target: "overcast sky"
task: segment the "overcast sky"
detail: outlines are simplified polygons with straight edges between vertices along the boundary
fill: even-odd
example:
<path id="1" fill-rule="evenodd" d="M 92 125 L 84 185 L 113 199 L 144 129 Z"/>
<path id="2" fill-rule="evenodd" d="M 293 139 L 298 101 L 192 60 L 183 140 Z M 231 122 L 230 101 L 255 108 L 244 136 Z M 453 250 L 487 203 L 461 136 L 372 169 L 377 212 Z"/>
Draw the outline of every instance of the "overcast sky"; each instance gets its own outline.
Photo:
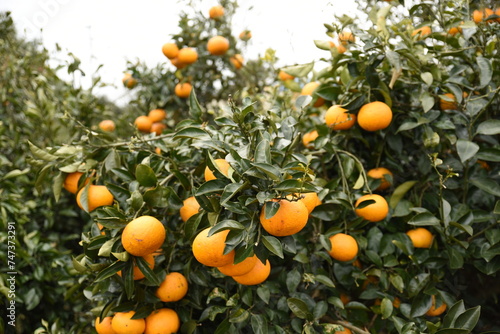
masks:
<path id="1" fill-rule="evenodd" d="M 169 0 L 149 0 L 140 2 L 135 0 L 1 0 L 0 11 L 10 10 L 15 22 L 22 35 L 41 38 L 47 50 L 54 50 L 57 42 L 65 53 L 72 52 L 81 60 L 84 71 L 91 74 L 100 63 L 105 66 L 99 71 L 105 82 L 115 86 L 100 91 L 121 104 L 127 99 L 128 92 L 122 87 L 121 83 L 127 60 L 141 59 L 151 66 L 167 61 L 161 52 L 161 46 L 170 40 L 170 35 L 178 32 L 178 14 L 184 7 L 185 1 Z M 238 10 L 233 20 L 233 31 L 235 35 L 245 29 L 251 30 L 253 37 L 244 55 L 246 59 L 255 58 L 269 47 L 275 49 L 282 65 L 307 62 L 325 56 L 325 52 L 315 48 L 313 39 L 328 39 L 323 24 L 334 22 L 334 15 L 351 14 L 355 13 L 355 3 L 349 0 L 240 0 Z M 217 4 L 217 0 L 203 0 L 200 10 L 207 13 L 210 7 Z M 90 81 L 90 75 L 80 80 L 85 87 Z"/>

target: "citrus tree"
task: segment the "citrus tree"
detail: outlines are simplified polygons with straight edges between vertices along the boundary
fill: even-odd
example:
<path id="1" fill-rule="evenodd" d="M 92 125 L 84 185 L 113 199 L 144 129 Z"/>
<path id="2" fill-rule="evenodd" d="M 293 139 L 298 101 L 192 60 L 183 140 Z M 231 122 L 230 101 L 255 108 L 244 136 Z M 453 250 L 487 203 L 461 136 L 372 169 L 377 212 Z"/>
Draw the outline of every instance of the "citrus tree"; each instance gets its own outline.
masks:
<path id="1" fill-rule="evenodd" d="M 73 265 L 86 285 L 84 294 L 93 304 L 94 325 L 98 333 L 153 332 L 214 333 L 333 333 L 337 332 L 458 333 L 498 329 L 498 302 L 475 283 L 495 285 L 498 269 L 499 151 L 498 45 L 499 22 L 492 3 L 426 1 L 412 7 L 406 14 L 397 1 L 359 1 L 366 18 L 340 17 L 325 26 L 328 39 L 314 43 L 325 52 L 325 69 L 314 73 L 315 63 L 285 67 L 278 83 L 269 78 L 269 87 L 232 100 L 237 91 L 212 73 L 208 78 L 221 80 L 219 97 L 229 102 L 208 107 L 205 74 L 210 72 L 210 54 L 202 67 L 203 50 L 199 59 L 176 73 L 180 82 L 193 85 L 184 103 L 190 112 L 168 120 L 172 126 L 158 135 L 147 129 L 125 137 L 99 129 L 60 147 L 56 145 L 35 150 L 53 157 L 49 164 L 81 209 L 89 214 L 81 239 L 82 253 L 73 257 Z M 151 78 L 152 87 L 140 86 L 136 102 L 145 111 L 166 106 L 176 93 L 172 82 Z M 232 4 L 225 3 L 200 15 L 217 27 L 221 10 L 231 12 Z M 168 113 L 155 112 L 135 123 L 138 130 L 153 117 L 166 118 Z M 198 26 L 189 26 L 187 20 L 183 34 L 195 31 L 191 37 L 196 40 Z M 176 40 L 177 48 L 189 47 L 189 37 Z M 188 72 L 198 64 L 201 68 L 189 77 Z M 170 46 L 164 53 L 174 59 Z"/>

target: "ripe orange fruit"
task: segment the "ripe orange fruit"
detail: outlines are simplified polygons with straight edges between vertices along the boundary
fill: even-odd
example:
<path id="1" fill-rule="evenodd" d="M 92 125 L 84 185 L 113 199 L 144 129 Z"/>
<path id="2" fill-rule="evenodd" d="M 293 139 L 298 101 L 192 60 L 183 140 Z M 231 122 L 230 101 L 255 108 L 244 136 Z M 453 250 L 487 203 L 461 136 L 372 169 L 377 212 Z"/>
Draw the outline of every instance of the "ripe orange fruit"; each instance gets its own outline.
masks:
<path id="1" fill-rule="evenodd" d="M 432 31 L 431 27 L 427 26 L 423 26 L 412 31 L 411 36 L 417 36 L 417 40 L 418 38 L 420 40 L 425 38 L 428 36 L 432 33 Z"/>
<path id="2" fill-rule="evenodd" d="M 335 48 L 337 49 L 338 53 L 342 54 L 346 52 L 347 50 L 345 46 L 341 43 L 337 46 L 333 41 L 329 41 L 330 49 L 334 49 Z"/>
<path id="3" fill-rule="evenodd" d="M 134 88 L 137 84 L 138 83 L 137 81 L 130 73 L 126 73 L 123 78 L 122 81 L 125 87 L 130 89 Z"/>
<path id="4" fill-rule="evenodd" d="M 374 131 L 381 130 L 387 128 L 390 124 L 392 120 L 392 110 L 388 105 L 384 103 L 379 101 L 375 101 L 362 106 L 358 113 L 357 120 L 360 127 L 367 131 Z"/>
<path id="5" fill-rule="evenodd" d="M 239 54 L 235 54 L 234 56 L 230 57 L 230 61 L 236 69 L 238 69 L 242 68 L 244 64 L 244 60 L 242 56 Z"/>
<path id="6" fill-rule="evenodd" d="M 325 122 L 327 126 L 334 130 L 347 130 L 351 128 L 356 122 L 356 115 L 349 113 L 347 109 L 343 108 L 338 105 L 335 105 L 330 107 L 327 111 L 325 115 Z"/>
<path id="7" fill-rule="evenodd" d="M 224 159 L 215 159 L 215 162 L 220 171 L 226 176 L 228 176 L 228 174 L 230 166 L 228 162 Z M 209 181 L 217 178 L 207 165 L 204 172 L 205 181 Z"/>
<path id="8" fill-rule="evenodd" d="M 212 19 L 218 20 L 219 19 L 224 15 L 224 9 L 222 6 L 218 5 L 210 8 L 209 13 L 209 17 Z"/>
<path id="9" fill-rule="evenodd" d="M 430 308 L 426 313 L 426 315 L 431 316 L 438 316 L 440 315 L 446 310 L 447 306 L 444 302 L 437 308 L 436 307 L 436 299 L 434 295 L 431 296 L 432 300 L 432 304 Z"/>
<path id="10" fill-rule="evenodd" d="M 242 31 L 239 35 L 239 38 L 243 41 L 247 41 L 251 39 L 252 38 L 252 34 L 251 31 L 247 30 Z"/>
<path id="11" fill-rule="evenodd" d="M 225 37 L 221 36 L 214 36 L 208 40 L 207 47 L 208 52 L 213 55 L 223 55 L 228 51 L 230 46 L 229 42 Z"/>
<path id="12" fill-rule="evenodd" d="M 194 215 L 198 213 L 200 208 L 200 206 L 194 196 L 191 196 L 183 201 L 183 205 L 180 209 L 180 213 L 181 219 L 185 222 Z"/>
<path id="13" fill-rule="evenodd" d="M 252 255 L 254 256 L 248 257 L 241 262 L 237 264 L 230 263 L 224 266 L 216 268 L 221 272 L 221 273 L 227 276 L 238 276 L 243 275 L 249 272 L 253 269 L 258 259 L 256 255 Z"/>
<path id="14" fill-rule="evenodd" d="M 138 130 L 142 132 L 148 133 L 152 130 L 151 129 L 153 123 L 149 117 L 147 116 L 142 115 L 142 116 L 137 117 L 134 122 L 134 124 Z"/>
<path id="15" fill-rule="evenodd" d="M 413 229 L 406 232 L 406 233 L 411 240 L 415 248 L 430 248 L 432 244 L 433 240 L 433 236 L 431 232 L 424 228 L 420 227 L 420 228 Z"/>
<path id="16" fill-rule="evenodd" d="M 310 144 L 313 140 L 314 141 L 319 135 L 317 131 L 318 130 L 314 130 L 307 133 L 306 133 L 302 136 L 302 140 L 303 144 L 306 148 L 314 148 L 314 145 Z"/>
<path id="17" fill-rule="evenodd" d="M 161 109 L 152 109 L 148 114 L 149 119 L 154 123 L 156 122 L 160 122 L 166 118 L 166 114 L 165 110 Z"/>
<path id="18" fill-rule="evenodd" d="M 351 297 L 348 295 L 344 293 L 340 293 L 340 296 L 339 297 L 343 304 L 344 305 L 345 305 L 351 301 Z"/>
<path id="19" fill-rule="evenodd" d="M 260 215 L 260 222 L 264 229 L 270 234 L 274 236 L 287 236 L 292 235 L 302 230 L 306 226 L 308 219 L 308 210 L 302 201 L 291 201 L 284 199 L 275 200 L 275 202 L 279 203 L 279 208 L 275 215 L 269 218 L 265 218 L 265 206 L 263 206 Z"/>
<path id="20" fill-rule="evenodd" d="M 279 80 L 284 81 L 290 80 L 294 80 L 295 77 L 281 70 L 280 71 L 278 75 L 279 79 Z"/>
<path id="21" fill-rule="evenodd" d="M 226 245 L 225 240 L 230 230 L 224 230 L 214 234 L 209 237 L 208 234 L 210 228 L 206 228 L 199 233 L 195 238 L 192 245 L 193 256 L 201 263 L 207 266 L 214 267 L 221 267 L 234 262 L 235 251 L 233 250 L 226 254 L 223 253 Z"/>
<path id="22" fill-rule="evenodd" d="M 174 90 L 176 95 L 181 98 L 185 98 L 189 97 L 190 94 L 192 89 L 192 85 L 191 84 L 186 82 L 187 83 L 179 83 L 176 85 Z"/>
<path id="23" fill-rule="evenodd" d="M 152 133 L 156 133 L 156 135 L 161 135 L 163 131 L 164 130 L 166 129 L 166 125 L 160 122 L 156 122 L 152 124 L 150 131 Z"/>
<path id="24" fill-rule="evenodd" d="M 458 108 L 458 104 L 457 104 L 455 95 L 451 93 L 445 93 L 444 96 L 451 100 L 452 101 L 450 101 L 446 99 L 440 98 L 439 102 L 441 110 L 455 110 Z"/>
<path id="25" fill-rule="evenodd" d="M 97 317 L 95 321 L 95 328 L 98 334 L 116 334 L 116 332 L 112 329 L 111 324 L 112 317 L 106 317 L 101 321 L 100 322 L 100 317 Z"/>
<path id="26" fill-rule="evenodd" d="M 377 167 L 379 168 L 374 168 L 369 170 L 367 173 L 368 176 L 374 179 L 381 179 L 381 183 L 380 184 L 375 190 L 384 190 L 390 187 L 391 183 L 385 178 L 385 175 L 389 175 L 392 177 L 393 175 L 391 171 L 384 167 Z"/>
<path id="27" fill-rule="evenodd" d="M 188 288 L 188 282 L 184 275 L 180 273 L 176 272 L 170 272 L 161 283 L 156 292 L 156 296 L 163 302 L 175 302 L 181 300 L 187 294 Z"/>
<path id="28" fill-rule="evenodd" d="M 309 192 L 311 193 L 302 193 L 301 196 L 300 201 L 305 205 L 307 209 L 309 214 L 313 211 L 315 207 L 322 204 L 321 200 L 319 199 L 318 194 L 314 192 Z"/>
<path id="29" fill-rule="evenodd" d="M 399 308 L 401 304 L 401 300 L 397 297 L 395 297 L 392 303 L 395 308 Z"/>
<path id="30" fill-rule="evenodd" d="M 339 261 L 350 261 L 355 258 L 358 252 L 358 245 L 356 241 L 352 236 L 343 233 L 339 233 L 330 237 L 329 239 L 331 243 L 331 248 L 328 252 L 331 257 Z"/>
<path id="31" fill-rule="evenodd" d="M 169 59 L 173 59 L 177 57 L 179 52 L 179 50 L 178 46 L 174 43 L 167 43 L 162 46 L 162 51 L 165 56 Z"/>
<path id="32" fill-rule="evenodd" d="M 145 319 L 146 328 L 144 334 L 166 334 L 177 333 L 180 327 L 180 320 L 178 314 L 173 310 L 169 308 L 162 308 L 154 311 Z"/>
<path id="33" fill-rule="evenodd" d="M 113 196 L 106 186 L 102 185 L 90 185 L 88 189 L 87 196 L 88 212 L 92 211 L 99 207 L 112 205 L 114 201 L 114 197 Z M 76 199 L 78 206 L 83 210 L 84 210 L 83 206 L 81 202 L 81 197 L 83 192 L 85 188 L 82 188 L 78 193 Z"/>
<path id="34" fill-rule="evenodd" d="M 245 285 L 257 285 L 264 282 L 269 276 L 271 269 L 271 265 L 268 259 L 265 264 L 258 259 L 255 264 L 253 268 L 247 273 L 242 275 L 236 276 L 232 276 L 235 281 L 240 284 Z"/>
<path id="35" fill-rule="evenodd" d="M 371 222 L 377 222 L 382 220 L 386 218 L 388 214 L 389 210 L 388 204 L 384 197 L 376 194 L 369 194 L 361 197 L 356 201 L 355 206 L 356 207 L 355 211 L 356 215 L 357 215 Z M 374 200 L 375 202 L 368 205 L 362 208 L 357 208 L 359 204 L 367 200 Z"/>
<path id="36" fill-rule="evenodd" d="M 448 30 L 448 34 L 452 36 L 456 35 L 457 34 L 462 32 L 462 28 L 460 27 L 452 27 Z"/>
<path id="37" fill-rule="evenodd" d="M 352 334 L 352 331 L 346 327 L 342 327 L 345 328 L 341 331 L 339 330 L 335 331 L 335 334 Z"/>
<path id="38" fill-rule="evenodd" d="M 163 244 L 166 236 L 166 230 L 162 223 L 154 217 L 150 216 L 142 216 L 133 220 L 126 225 L 121 236 L 122 245 L 127 252 L 135 256 L 145 256 L 154 252 Z"/>
<path id="39" fill-rule="evenodd" d="M 110 120 L 104 120 L 100 122 L 98 126 L 102 131 L 108 132 L 112 132 L 114 131 L 116 127 L 114 121 Z"/>
<path id="40" fill-rule="evenodd" d="M 344 45 L 344 46 L 349 44 L 350 43 L 354 43 L 355 41 L 355 36 L 351 33 L 353 32 L 345 31 L 344 31 L 339 34 L 338 39 L 341 44 Z"/>
<path id="41" fill-rule="evenodd" d="M 136 264 L 134 264 L 133 271 L 133 279 L 135 280 L 139 280 L 144 278 L 145 276 Z M 149 254 L 142 257 L 146 260 L 146 261 L 151 269 L 153 269 L 155 264 L 155 260 L 153 254 Z M 117 273 L 121 278 L 122 274 L 122 271 L 117 272 Z"/>
<path id="42" fill-rule="evenodd" d="M 130 311 L 128 312 L 119 312 L 114 315 L 111 322 L 112 329 L 118 334 L 142 334 L 145 330 L 146 325 L 144 319 L 136 319 L 132 320 L 131 318 L 135 315 L 135 311 Z"/>
<path id="43" fill-rule="evenodd" d="M 301 91 L 301 95 L 308 95 L 313 96 L 315 91 L 320 85 L 320 83 L 318 82 L 312 82 L 305 84 Z M 320 97 L 319 96 L 313 106 L 315 107 L 319 107 L 323 105 L 325 101 L 324 100 L 324 99 Z"/>
<path id="44" fill-rule="evenodd" d="M 68 173 L 63 184 L 64 188 L 71 193 L 76 194 L 78 190 L 78 185 L 80 177 L 84 174 L 81 172 Z M 88 183 L 88 179 L 85 183 L 86 184 Z"/>
<path id="45" fill-rule="evenodd" d="M 182 69 L 187 66 L 187 64 L 180 62 L 178 58 L 177 57 L 172 59 L 171 60 L 172 65 L 173 65 L 178 69 Z"/>
<path id="46" fill-rule="evenodd" d="M 486 8 L 482 9 L 474 10 L 472 15 L 473 21 L 477 24 L 481 23 L 484 19 L 494 14 L 493 10 L 489 8 Z M 495 20 L 487 20 L 487 22 L 492 22 Z"/>
<path id="47" fill-rule="evenodd" d="M 179 63 L 187 65 L 191 64 L 197 61 L 198 57 L 198 53 L 195 49 L 190 47 L 185 47 L 187 48 L 182 48 L 179 52 L 176 59 Z"/>

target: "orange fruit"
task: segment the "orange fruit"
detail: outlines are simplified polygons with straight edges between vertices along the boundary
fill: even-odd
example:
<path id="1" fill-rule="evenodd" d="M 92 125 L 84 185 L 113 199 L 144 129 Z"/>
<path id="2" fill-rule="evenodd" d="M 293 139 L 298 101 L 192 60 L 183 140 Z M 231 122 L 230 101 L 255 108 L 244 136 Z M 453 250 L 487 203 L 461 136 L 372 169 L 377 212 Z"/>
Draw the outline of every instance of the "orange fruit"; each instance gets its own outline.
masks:
<path id="1" fill-rule="evenodd" d="M 281 70 L 280 71 L 278 75 L 279 79 L 279 80 L 284 81 L 290 80 L 294 80 L 295 77 Z"/>
<path id="2" fill-rule="evenodd" d="M 351 301 L 351 297 L 344 293 L 340 293 L 340 296 L 339 297 L 343 304 L 344 305 L 345 305 Z"/>
<path id="3" fill-rule="evenodd" d="M 198 213 L 200 208 L 200 206 L 194 196 L 191 196 L 183 201 L 183 205 L 180 209 L 180 213 L 181 219 L 185 222 L 194 215 Z"/>
<path id="4" fill-rule="evenodd" d="M 102 322 L 101 320 L 100 322 L 100 317 L 97 317 L 95 321 L 95 328 L 98 334 L 116 334 L 116 332 L 112 329 L 111 325 L 112 317 L 105 317 Z"/>
<path id="5" fill-rule="evenodd" d="M 208 40 L 207 47 L 208 52 L 213 55 L 224 55 L 229 49 L 230 45 L 228 39 L 222 36 L 214 36 Z"/>
<path id="6" fill-rule="evenodd" d="M 395 297 L 392 303 L 395 308 L 399 308 L 401 304 L 401 300 L 397 297 Z"/>
<path id="7" fill-rule="evenodd" d="M 444 96 L 445 96 L 449 99 L 446 99 L 440 98 L 439 102 L 441 110 L 455 110 L 458 108 L 458 104 L 457 104 L 455 95 L 451 93 L 445 93 Z"/>
<path id="8" fill-rule="evenodd" d="M 114 201 L 114 197 L 113 196 L 106 186 L 102 185 L 91 185 L 88 187 L 87 196 L 88 212 L 92 211 L 99 207 L 112 205 Z M 81 197 L 83 192 L 85 188 L 82 188 L 78 193 L 76 199 L 78 206 L 83 210 L 84 210 L 83 206 L 81 202 Z"/>
<path id="9" fill-rule="evenodd" d="M 384 129 L 388 127 L 391 123 L 393 114 L 391 109 L 388 105 L 384 103 L 379 101 L 375 101 L 362 106 L 358 113 L 357 121 L 361 128 L 367 131 L 375 131 Z"/>
<path id="10" fill-rule="evenodd" d="M 305 84 L 301 91 L 301 95 L 308 95 L 313 96 L 315 91 L 320 85 L 320 83 L 318 82 L 312 82 Z M 320 97 L 319 96 L 313 106 L 315 107 L 319 107 L 323 105 L 325 101 L 324 100 L 324 99 Z"/>
<path id="11" fill-rule="evenodd" d="M 368 176 L 374 179 L 381 179 L 381 183 L 380 184 L 375 190 L 384 190 L 390 187 L 391 184 L 389 182 L 385 177 L 385 175 L 389 175 L 392 177 L 393 175 L 391 171 L 390 172 L 387 168 L 381 167 L 377 167 L 379 168 L 374 168 L 369 170 L 367 173 Z"/>
<path id="12" fill-rule="evenodd" d="M 493 10 L 489 8 L 486 8 L 482 9 L 474 10 L 472 15 L 473 21 L 477 24 L 481 23 L 484 19 L 494 14 Z M 495 20 L 487 20 L 487 22 L 491 22 Z"/>
<path id="13" fill-rule="evenodd" d="M 426 315 L 431 316 L 438 316 L 442 314 L 447 308 L 447 306 L 443 301 L 442 303 L 437 309 L 436 306 L 436 299 L 434 295 L 431 296 L 432 300 L 432 304 L 430 308 L 426 313 Z"/>
<path id="14" fill-rule="evenodd" d="M 98 126 L 102 131 L 108 132 L 112 132 L 114 131 L 116 127 L 114 121 L 110 120 L 104 120 L 100 122 Z"/>
<path id="15" fill-rule="evenodd" d="M 142 216 L 133 220 L 126 225 L 121 236 L 122 245 L 127 252 L 135 256 L 145 256 L 151 254 L 159 248 L 164 242 L 166 235 L 166 230 L 162 223 L 154 217 L 150 216 Z"/>
<path id="16" fill-rule="evenodd" d="M 242 275 L 236 276 L 232 276 L 235 281 L 240 284 L 245 285 L 257 285 L 263 283 L 269 276 L 271 269 L 271 265 L 268 259 L 265 264 L 258 259 L 255 264 L 253 268 L 247 273 Z"/>
<path id="17" fill-rule="evenodd" d="M 339 34 L 338 39 L 341 44 L 344 45 L 344 46 L 349 44 L 350 43 L 354 43 L 355 41 L 355 36 L 351 33 L 353 32 L 345 31 L 344 31 Z"/>
<path id="18" fill-rule="evenodd" d="M 152 109 L 148 114 L 149 119 L 154 123 L 156 122 L 160 122 L 166 118 L 166 113 L 164 109 Z"/>
<path id="19" fill-rule="evenodd" d="M 145 276 L 136 264 L 134 264 L 133 271 L 133 279 L 135 280 L 139 280 L 144 278 Z M 153 254 L 149 254 L 142 257 L 145 259 L 151 269 L 153 269 L 155 264 L 155 260 Z M 117 273 L 121 278 L 122 274 L 122 271 L 117 272 Z"/>
<path id="20" fill-rule="evenodd" d="M 448 34 L 452 36 L 456 35 L 457 34 L 462 32 L 462 28 L 458 27 L 452 27 L 448 30 Z"/>
<path id="21" fill-rule="evenodd" d="M 179 52 L 179 50 L 178 46 L 174 43 L 167 43 L 162 46 L 162 53 L 169 59 L 173 59 L 177 57 Z"/>
<path id="22" fill-rule="evenodd" d="M 302 230 L 307 224 L 309 214 L 306 205 L 301 201 L 291 201 L 284 199 L 278 199 L 274 201 L 279 204 L 279 208 L 275 215 L 269 218 L 265 218 L 265 206 L 263 206 L 260 215 L 260 222 L 263 228 L 270 234 L 274 236 L 287 236 L 292 235 Z"/>
<path id="23" fill-rule="evenodd" d="M 313 142 L 319 135 L 317 131 L 318 130 L 314 130 L 307 133 L 306 133 L 302 136 L 302 140 L 303 144 L 306 148 L 314 148 L 314 145 L 310 143 Z"/>
<path id="24" fill-rule="evenodd" d="M 315 207 L 322 204 L 321 200 L 319 199 L 318 194 L 314 192 L 309 192 L 311 193 L 302 193 L 301 196 L 300 201 L 305 205 L 307 209 L 309 214 L 313 211 Z"/>
<path id="25" fill-rule="evenodd" d="M 192 245 L 193 256 L 201 263 L 207 266 L 214 267 L 221 267 L 234 262 L 235 251 L 233 250 L 224 255 L 225 243 L 229 230 L 224 230 L 214 234 L 209 237 L 208 234 L 210 228 L 206 228 L 199 233 L 195 238 Z"/>
<path id="26" fill-rule="evenodd" d="M 176 272 L 171 272 L 166 275 L 164 279 L 156 291 L 156 295 L 161 301 L 166 302 L 175 302 L 181 300 L 187 294 L 188 290 L 188 282 L 186 278 L 183 274 Z"/>
<path id="27" fill-rule="evenodd" d="M 412 31 L 411 36 L 417 36 L 417 39 L 423 39 L 428 36 L 432 33 L 432 31 L 431 27 L 427 26 L 423 26 Z"/>
<path id="28" fill-rule="evenodd" d="M 126 73 L 123 78 L 122 81 L 125 87 L 130 89 L 134 88 L 137 84 L 138 83 L 137 81 L 130 73 Z"/>
<path id="29" fill-rule="evenodd" d="M 134 124 L 139 131 L 148 133 L 152 130 L 151 129 L 153 123 L 149 117 L 147 116 L 142 115 L 142 116 L 137 117 L 134 122 Z"/>
<path id="30" fill-rule="evenodd" d="M 247 41 L 251 39 L 252 38 L 252 34 L 251 31 L 247 30 L 242 31 L 239 35 L 239 38 L 244 41 Z"/>
<path id="31" fill-rule="evenodd" d="M 223 175 L 228 176 L 228 174 L 230 166 L 228 162 L 224 159 L 215 159 L 215 162 L 217 166 L 222 173 Z M 204 172 L 205 181 L 209 181 L 217 178 L 207 165 Z"/>
<path id="32" fill-rule="evenodd" d="M 344 328 L 343 330 L 339 330 L 335 331 L 335 334 L 352 334 L 352 331 L 346 327 L 342 327 Z"/>
<path id="33" fill-rule="evenodd" d="M 156 133 L 156 135 L 161 135 L 163 131 L 164 130 L 166 129 L 166 125 L 160 122 L 156 122 L 152 124 L 150 131 L 152 133 Z"/>
<path id="34" fill-rule="evenodd" d="M 178 58 L 177 57 L 172 59 L 171 60 L 172 65 L 173 65 L 178 69 L 182 69 L 187 66 L 187 64 L 180 62 Z"/>
<path id="35" fill-rule="evenodd" d="M 136 319 L 132 320 L 131 318 L 135 315 L 135 311 L 130 311 L 128 312 L 119 312 L 114 315 L 111 322 L 112 329 L 118 334 L 142 334 L 145 330 L 146 324 L 144 319 Z"/>
<path id="36" fill-rule="evenodd" d="M 358 245 L 356 241 L 352 236 L 343 233 L 339 233 L 330 237 L 329 239 L 331 243 L 331 248 L 328 252 L 331 257 L 339 261 L 350 261 L 355 258 L 358 252 Z"/>
<path id="37" fill-rule="evenodd" d="M 192 85 L 191 84 L 186 82 L 187 83 L 179 83 L 176 85 L 174 90 L 176 95 L 177 96 L 181 98 L 185 98 L 189 97 L 190 94 L 192 89 Z"/>
<path id="38" fill-rule="evenodd" d="M 144 334 L 166 334 L 177 333 L 180 327 L 180 320 L 178 314 L 173 310 L 169 308 L 162 308 L 154 311 L 145 319 L 146 328 Z"/>
<path id="39" fill-rule="evenodd" d="M 224 266 L 220 267 L 218 267 L 218 270 L 223 274 L 227 276 L 238 276 L 243 275 L 249 272 L 253 269 L 258 259 L 256 255 L 252 255 L 254 256 L 248 257 L 238 264 L 230 263 Z"/>
<path id="40" fill-rule="evenodd" d="M 432 244 L 433 240 L 433 236 L 431 232 L 424 228 L 420 227 L 420 228 L 413 229 L 406 232 L 406 233 L 411 240 L 415 248 L 430 248 Z"/>
<path id="41" fill-rule="evenodd" d="M 369 194 L 361 197 L 356 201 L 355 206 L 356 207 L 355 211 L 356 215 L 357 215 L 371 222 L 377 222 L 382 220 L 386 218 L 388 214 L 389 210 L 388 204 L 384 197 L 376 194 Z M 368 200 L 374 200 L 375 202 L 368 205 L 362 208 L 357 208 L 359 204 Z"/>
<path id="42" fill-rule="evenodd" d="M 236 69 L 238 69 L 242 68 L 244 64 L 244 60 L 242 56 L 239 54 L 235 54 L 234 56 L 230 57 L 230 61 Z"/>
<path id="43" fill-rule="evenodd" d="M 68 173 L 63 184 L 64 188 L 71 193 L 76 194 L 79 188 L 78 187 L 79 180 L 83 173 L 81 172 Z M 86 180 L 85 184 L 87 184 L 89 180 Z"/>
<path id="44" fill-rule="evenodd" d="M 334 130 L 347 130 L 351 128 L 356 122 L 356 115 L 349 113 L 347 109 L 343 108 L 338 105 L 335 105 L 330 107 L 327 111 L 325 115 L 325 122 L 327 126 Z"/>
<path id="45" fill-rule="evenodd" d="M 190 47 L 185 47 L 187 48 L 182 48 L 179 52 L 176 59 L 179 63 L 187 65 L 191 64 L 197 61 L 198 57 L 198 53 L 195 49 Z"/>
<path id="46" fill-rule="evenodd" d="M 347 50 L 343 43 L 341 43 L 337 46 L 333 41 L 329 41 L 330 49 L 334 49 L 335 48 L 337 49 L 338 53 L 342 54 L 346 52 Z"/>
<path id="47" fill-rule="evenodd" d="M 210 8 L 209 13 L 209 17 L 212 19 L 218 20 L 219 19 L 224 15 L 224 9 L 222 6 L 218 5 Z"/>

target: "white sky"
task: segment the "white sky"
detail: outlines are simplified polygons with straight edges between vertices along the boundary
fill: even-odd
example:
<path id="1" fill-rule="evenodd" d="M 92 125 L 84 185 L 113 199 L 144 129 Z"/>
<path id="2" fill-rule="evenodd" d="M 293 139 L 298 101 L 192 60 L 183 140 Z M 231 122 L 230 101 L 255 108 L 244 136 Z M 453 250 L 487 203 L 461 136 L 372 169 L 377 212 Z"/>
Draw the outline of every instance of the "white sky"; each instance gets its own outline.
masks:
<path id="1" fill-rule="evenodd" d="M 10 10 L 18 29 L 24 36 L 41 38 L 45 47 L 49 50 L 54 50 L 57 42 L 65 54 L 70 51 L 82 61 L 81 67 L 88 74 L 79 81 L 86 88 L 90 82 L 90 76 L 100 63 L 104 65 L 99 72 L 104 81 L 112 85 L 99 91 L 120 104 L 127 102 L 130 93 L 120 84 L 126 67 L 126 61 L 140 59 L 152 67 L 161 62 L 168 66 L 166 60 L 161 51 L 161 46 L 171 40 L 170 35 L 179 32 L 178 23 L 178 14 L 185 6 L 185 1 L 169 0 L 150 0 L 144 1 L 128 0 L 1 0 L 0 11 Z M 355 13 L 356 7 L 353 0 L 238 0 L 239 8 L 233 20 L 233 32 L 236 36 L 244 29 L 251 29 L 253 37 L 244 54 L 245 59 L 255 58 L 269 47 L 276 50 L 280 66 L 298 63 L 303 63 L 326 56 L 325 52 L 316 48 L 313 39 L 328 40 L 323 23 L 330 23 L 335 20 L 334 15 L 351 14 Z M 215 0 L 203 0 L 200 10 L 207 13 L 210 7 L 219 3 Z"/>

